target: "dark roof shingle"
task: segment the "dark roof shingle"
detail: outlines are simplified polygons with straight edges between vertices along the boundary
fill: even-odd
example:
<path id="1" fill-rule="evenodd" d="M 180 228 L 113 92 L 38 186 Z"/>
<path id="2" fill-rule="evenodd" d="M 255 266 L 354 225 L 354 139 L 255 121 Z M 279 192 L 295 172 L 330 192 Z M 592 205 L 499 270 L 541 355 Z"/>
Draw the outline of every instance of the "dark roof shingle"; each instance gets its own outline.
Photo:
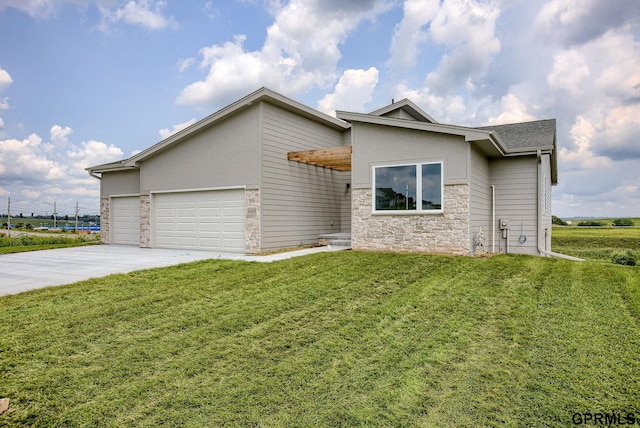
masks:
<path id="1" fill-rule="evenodd" d="M 494 131 L 506 146 L 506 150 L 531 149 L 544 149 L 553 148 L 554 144 L 556 129 L 556 119 L 548 119 L 529 122 L 479 127 L 477 129 Z"/>

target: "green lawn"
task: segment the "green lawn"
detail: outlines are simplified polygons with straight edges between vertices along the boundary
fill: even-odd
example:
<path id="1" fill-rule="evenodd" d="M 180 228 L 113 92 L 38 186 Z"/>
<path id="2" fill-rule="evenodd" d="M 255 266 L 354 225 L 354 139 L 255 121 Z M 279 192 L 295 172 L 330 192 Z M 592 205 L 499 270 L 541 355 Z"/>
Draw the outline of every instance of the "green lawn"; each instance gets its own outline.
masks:
<path id="1" fill-rule="evenodd" d="M 604 228 L 566 227 L 560 227 L 554 226 L 552 233 L 552 251 L 590 260 L 611 262 L 612 253 L 629 250 L 640 253 L 640 228 L 616 228 L 612 227 Z"/>
<path id="2" fill-rule="evenodd" d="M 431 426 L 571 426 L 574 413 L 619 412 L 640 414 L 640 268 L 512 255 L 483 258 L 349 252 L 320 254 L 268 264 L 226 261 L 210 261 L 120 275 L 0 298 L 0 397 L 11 398 L 10 410 L 0 417 L 0 425 L 15 426 Z"/>
<path id="3" fill-rule="evenodd" d="M 19 232 L 12 232 L 12 236 L 0 236 L 0 255 L 12 253 L 33 251 L 96 244 L 100 244 L 100 234 L 93 234 L 81 235 L 69 233 L 50 234 L 41 236 L 34 234 L 26 234 Z"/>

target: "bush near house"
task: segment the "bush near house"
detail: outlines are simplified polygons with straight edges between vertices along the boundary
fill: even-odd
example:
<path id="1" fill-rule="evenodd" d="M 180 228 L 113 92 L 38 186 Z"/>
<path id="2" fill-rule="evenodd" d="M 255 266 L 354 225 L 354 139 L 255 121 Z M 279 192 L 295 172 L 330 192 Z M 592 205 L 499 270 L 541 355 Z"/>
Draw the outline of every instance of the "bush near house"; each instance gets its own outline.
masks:
<path id="1" fill-rule="evenodd" d="M 567 222 L 560 218 L 556 216 L 552 216 L 552 224 L 555 225 L 567 226 L 568 224 Z"/>

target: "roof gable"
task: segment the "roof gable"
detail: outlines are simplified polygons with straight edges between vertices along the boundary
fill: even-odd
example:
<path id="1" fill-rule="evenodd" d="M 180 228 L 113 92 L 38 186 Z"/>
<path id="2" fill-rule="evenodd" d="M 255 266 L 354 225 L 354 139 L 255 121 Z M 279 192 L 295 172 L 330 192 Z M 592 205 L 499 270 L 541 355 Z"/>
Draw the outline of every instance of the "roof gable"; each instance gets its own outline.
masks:
<path id="1" fill-rule="evenodd" d="M 434 124 L 438 123 L 436 120 L 411 101 L 407 99 L 402 100 L 397 102 L 393 102 L 389 105 L 374 111 L 368 114 L 375 116 L 381 116 L 399 119 L 412 120 L 421 122 L 434 123 Z"/>

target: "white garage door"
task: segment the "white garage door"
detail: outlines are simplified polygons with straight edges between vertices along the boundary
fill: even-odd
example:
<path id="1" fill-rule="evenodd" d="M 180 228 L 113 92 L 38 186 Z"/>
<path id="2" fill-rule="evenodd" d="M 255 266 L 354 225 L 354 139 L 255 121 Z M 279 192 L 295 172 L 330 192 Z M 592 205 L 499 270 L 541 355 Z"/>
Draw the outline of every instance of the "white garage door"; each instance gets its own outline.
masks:
<path id="1" fill-rule="evenodd" d="M 111 238 L 111 242 L 115 244 L 121 244 L 140 245 L 140 201 L 139 197 L 125 197 L 117 198 L 111 198 L 110 228 Z"/>
<path id="2" fill-rule="evenodd" d="M 159 248 L 173 248 L 196 249 L 225 252 L 245 253 L 245 228 L 244 189 L 239 189 L 227 190 L 158 194 L 153 197 L 155 232 L 155 246 Z"/>

